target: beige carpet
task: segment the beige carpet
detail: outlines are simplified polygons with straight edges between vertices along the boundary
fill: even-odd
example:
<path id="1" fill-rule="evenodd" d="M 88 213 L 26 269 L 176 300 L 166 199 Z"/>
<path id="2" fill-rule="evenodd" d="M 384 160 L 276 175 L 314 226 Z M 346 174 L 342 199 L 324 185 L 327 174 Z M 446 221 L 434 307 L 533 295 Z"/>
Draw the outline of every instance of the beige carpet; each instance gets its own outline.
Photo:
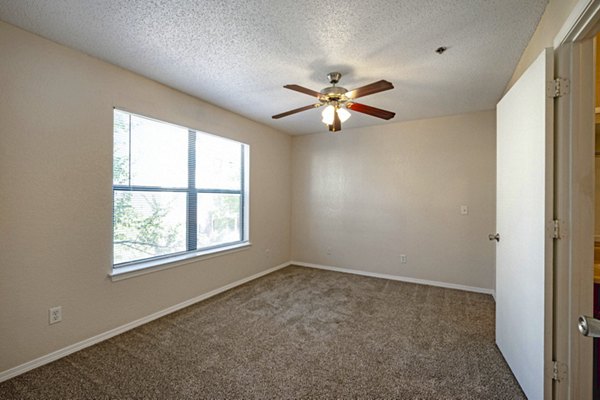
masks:
<path id="1" fill-rule="evenodd" d="M 416 399 L 521 399 L 525 397 L 494 343 L 494 302 L 491 296 L 460 291 L 297 267 L 289 267 L 279 271 L 0 384 L 0 399 L 108 399 L 357 398 Z"/>

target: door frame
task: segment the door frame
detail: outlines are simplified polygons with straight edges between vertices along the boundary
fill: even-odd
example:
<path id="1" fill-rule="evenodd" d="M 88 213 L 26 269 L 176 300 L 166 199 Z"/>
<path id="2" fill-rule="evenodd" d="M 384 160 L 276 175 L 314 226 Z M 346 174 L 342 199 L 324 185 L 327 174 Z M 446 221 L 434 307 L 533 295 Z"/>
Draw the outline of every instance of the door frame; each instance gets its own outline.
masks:
<path id="1" fill-rule="evenodd" d="M 594 177 L 594 86 L 594 49 L 593 42 L 600 20 L 600 0 L 579 0 L 554 40 L 556 77 L 567 78 L 571 86 L 566 94 L 556 100 L 555 111 L 555 219 L 559 220 L 561 238 L 555 241 L 554 268 L 554 330 L 553 357 L 558 363 L 558 380 L 554 381 L 553 399 L 592 399 L 593 341 L 580 335 L 577 328 L 578 315 L 593 315 L 593 251 L 595 182 Z"/>

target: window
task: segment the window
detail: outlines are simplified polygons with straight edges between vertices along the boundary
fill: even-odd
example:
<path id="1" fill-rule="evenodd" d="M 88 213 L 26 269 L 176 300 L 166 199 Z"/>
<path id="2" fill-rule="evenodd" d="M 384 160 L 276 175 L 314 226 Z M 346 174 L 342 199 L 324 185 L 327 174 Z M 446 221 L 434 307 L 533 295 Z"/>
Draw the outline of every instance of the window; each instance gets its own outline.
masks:
<path id="1" fill-rule="evenodd" d="M 115 269 L 144 261 L 188 254 L 205 253 L 248 242 L 247 182 L 249 145 L 114 109 L 114 114 L 113 183 L 113 264 Z"/>

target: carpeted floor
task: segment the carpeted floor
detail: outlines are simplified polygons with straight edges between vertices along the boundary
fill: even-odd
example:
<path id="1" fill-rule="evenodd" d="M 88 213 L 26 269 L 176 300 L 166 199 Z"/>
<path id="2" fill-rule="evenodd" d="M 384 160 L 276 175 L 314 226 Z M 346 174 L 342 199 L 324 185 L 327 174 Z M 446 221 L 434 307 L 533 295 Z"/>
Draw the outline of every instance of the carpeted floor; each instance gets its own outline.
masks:
<path id="1" fill-rule="evenodd" d="M 0 384 L 0 399 L 178 399 L 369 398 L 402 399 L 521 399 L 525 398 L 494 342 L 494 302 L 492 296 L 298 267 L 289 267 L 264 277 Z"/>

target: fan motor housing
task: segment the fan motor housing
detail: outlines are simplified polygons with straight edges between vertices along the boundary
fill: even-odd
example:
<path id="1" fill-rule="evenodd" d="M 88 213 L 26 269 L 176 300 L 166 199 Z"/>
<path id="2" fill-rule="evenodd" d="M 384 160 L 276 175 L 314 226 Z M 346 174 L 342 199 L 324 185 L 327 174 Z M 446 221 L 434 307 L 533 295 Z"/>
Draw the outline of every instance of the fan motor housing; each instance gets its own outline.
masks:
<path id="1" fill-rule="evenodd" d="M 347 89 L 346 89 L 342 87 L 332 86 L 333 87 L 328 87 L 321 90 L 320 93 L 321 94 L 325 97 L 329 99 L 340 99 L 346 92 L 347 94 Z"/>

